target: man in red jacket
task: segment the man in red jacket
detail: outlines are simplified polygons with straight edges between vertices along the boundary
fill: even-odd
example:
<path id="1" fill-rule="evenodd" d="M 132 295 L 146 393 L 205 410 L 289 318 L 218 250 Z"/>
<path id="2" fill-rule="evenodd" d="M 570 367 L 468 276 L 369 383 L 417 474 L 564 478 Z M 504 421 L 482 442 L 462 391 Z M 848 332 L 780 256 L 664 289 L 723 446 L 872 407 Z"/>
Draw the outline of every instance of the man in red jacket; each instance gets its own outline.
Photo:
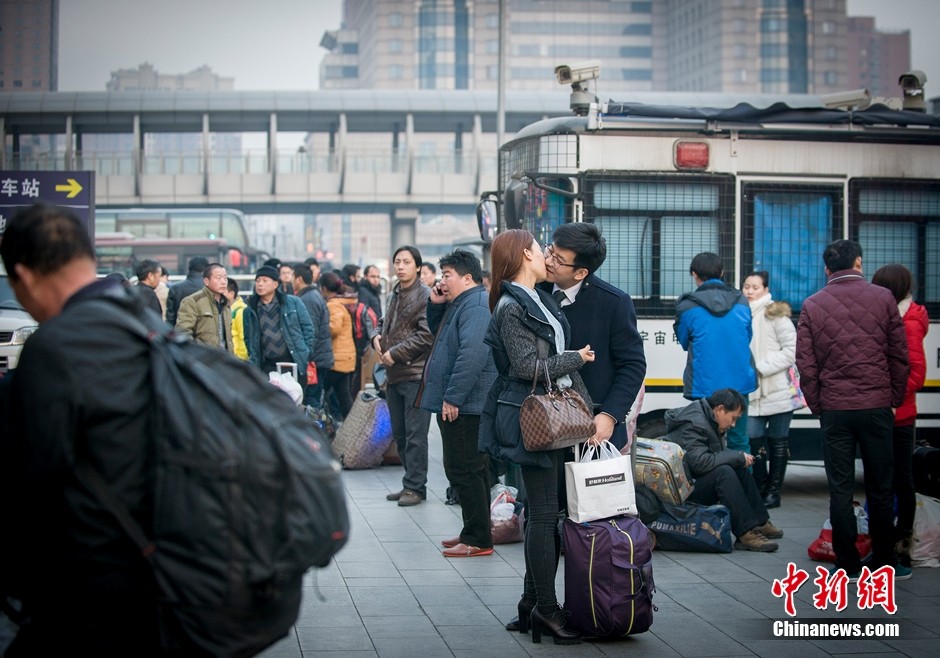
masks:
<path id="1" fill-rule="evenodd" d="M 909 367 L 906 339 L 902 322 L 892 293 L 869 283 L 862 276 L 862 251 L 858 242 L 838 239 L 826 247 L 823 256 L 828 280 L 826 286 L 804 302 L 798 324 L 796 361 L 801 377 L 801 386 L 810 410 L 819 416 L 824 438 L 824 458 L 830 493 L 830 515 L 837 569 L 842 567 L 851 578 L 857 577 L 863 565 L 855 545 L 857 529 L 852 503 L 855 484 L 855 454 L 858 446 L 862 457 L 873 547 L 872 570 L 888 565 L 895 566 L 895 579 L 910 578 L 911 570 L 896 563 L 893 538 L 892 449 L 892 429 L 895 409 L 903 402 Z"/>

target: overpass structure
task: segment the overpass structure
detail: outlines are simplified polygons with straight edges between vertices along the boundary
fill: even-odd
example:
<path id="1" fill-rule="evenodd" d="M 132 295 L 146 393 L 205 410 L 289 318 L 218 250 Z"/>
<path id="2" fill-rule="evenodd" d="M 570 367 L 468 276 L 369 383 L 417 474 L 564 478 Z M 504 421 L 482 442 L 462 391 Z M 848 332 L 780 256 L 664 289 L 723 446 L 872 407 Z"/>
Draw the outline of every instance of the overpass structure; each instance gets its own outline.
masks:
<path id="1" fill-rule="evenodd" d="M 497 188 L 497 95 L 495 91 L 439 90 L 319 90 L 311 91 L 193 92 L 50 92 L 0 93 L 0 171 L 94 171 L 96 208 L 151 207 L 203 207 L 236 208 L 248 214 L 388 214 L 391 244 L 413 243 L 417 218 L 430 215 L 472 215 L 482 192 Z M 507 92 L 504 105 L 506 139 L 538 119 L 570 114 L 567 89 L 540 92 Z M 621 101 L 728 108 L 742 101 L 760 105 L 794 97 L 769 95 L 745 97 L 711 93 L 633 92 Z M 259 150 L 229 150 L 220 135 L 253 133 L 261 137 Z M 283 146 L 287 133 L 306 135 L 309 147 Z M 154 136 L 188 135 L 174 151 Z M 114 145 L 110 151 L 100 148 L 103 141 Z"/>
<path id="2" fill-rule="evenodd" d="M 496 187 L 496 92 L 487 91 L 446 91 L 332 90 L 303 92 L 60 92 L 0 94 L 0 170 L 90 170 L 96 173 L 95 200 L 98 207 L 151 206 L 184 206 L 235 207 L 249 213 L 393 212 L 401 207 L 416 212 L 472 212 L 481 192 Z M 552 92 L 508 93 L 505 102 L 506 131 L 510 135 L 536 119 L 569 113 L 567 93 L 562 89 Z M 219 133 L 261 133 L 265 146 L 253 152 L 214 151 L 212 136 Z M 201 135 L 200 146 L 177 152 L 148 152 L 146 136 L 161 133 Z M 289 132 L 319 135 L 323 148 L 279 148 L 279 134 Z M 82 149 L 88 135 L 123 135 L 124 149 L 112 152 Z M 419 143 L 431 135 L 451 148 L 420 149 Z M 35 136 L 43 136 L 43 150 L 34 149 Z"/>

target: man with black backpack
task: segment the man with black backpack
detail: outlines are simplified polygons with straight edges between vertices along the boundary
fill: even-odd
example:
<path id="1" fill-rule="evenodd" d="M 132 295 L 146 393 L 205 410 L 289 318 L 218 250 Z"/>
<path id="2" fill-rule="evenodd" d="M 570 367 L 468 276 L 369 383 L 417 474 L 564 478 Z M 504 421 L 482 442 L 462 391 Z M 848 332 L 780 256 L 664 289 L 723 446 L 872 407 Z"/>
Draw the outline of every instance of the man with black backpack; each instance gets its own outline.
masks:
<path id="1" fill-rule="evenodd" d="M 95 253 L 85 226 L 67 209 L 33 205 L 8 222 L 0 249 L 14 294 L 40 326 L 25 346 L 9 389 L 9 418 L 5 418 L 4 486 L 17 493 L 16 504 L 8 504 L 0 576 L 6 594 L 23 602 L 25 622 L 6 657 L 81 653 L 94 656 L 254 655 L 288 633 L 300 610 L 303 573 L 312 566 L 324 566 L 345 541 L 348 521 L 338 467 L 326 444 L 287 397 L 247 363 L 173 333 L 137 295 L 112 279 L 97 279 Z"/>
<path id="2" fill-rule="evenodd" d="M 68 212 L 48 207 L 34 207 L 17 215 L 8 223 L 0 248 L 14 294 L 41 326 L 24 346 L 11 391 L 11 439 L 17 467 L 8 470 L 17 479 L 18 504 L 6 506 L 19 517 L 6 529 L 4 542 L 12 542 L 14 554 L 2 567 L 31 617 L 6 655 L 51 655 L 79 650 L 89 655 L 155 655 L 159 647 L 155 582 L 139 551 L 113 520 L 87 511 L 101 508 L 71 474 L 75 459 L 88 459 L 112 485 L 114 492 L 135 518 L 144 519 L 152 512 L 147 479 L 150 458 L 148 409 L 152 403 L 148 347 L 97 314 L 90 302 L 112 292 L 123 293 L 121 284 L 112 279 L 97 279 L 95 253 L 86 228 Z"/>

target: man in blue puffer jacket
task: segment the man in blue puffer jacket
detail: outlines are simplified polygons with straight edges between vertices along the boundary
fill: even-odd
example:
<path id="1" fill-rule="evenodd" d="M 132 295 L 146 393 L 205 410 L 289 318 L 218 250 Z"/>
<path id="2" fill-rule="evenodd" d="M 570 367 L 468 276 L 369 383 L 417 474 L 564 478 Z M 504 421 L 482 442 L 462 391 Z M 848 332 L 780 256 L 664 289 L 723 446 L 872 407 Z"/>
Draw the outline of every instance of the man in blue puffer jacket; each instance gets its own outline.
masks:
<path id="1" fill-rule="evenodd" d="M 749 345 L 752 334 L 752 320 L 748 302 L 741 292 L 722 281 L 723 268 L 719 255 L 704 251 L 693 258 L 690 265 L 690 272 L 698 289 L 693 292 L 683 294 L 677 302 L 674 328 L 678 340 L 688 355 L 683 378 L 684 397 L 690 400 L 705 398 L 720 389 L 732 388 L 745 396 L 757 388 L 756 371 Z M 741 420 L 728 432 L 727 443 L 729 450 L 750 451 L 750 446 L 746 431 L 746 404 Z"/>
<path id="2" fill-rule="evenodd" d="M 486 396 L 497 374 L 489 346 L 483 342 L 491 317 L 488 303 L 488 293 L 483 286 L 479 259 L 470 252 L 458 249 L 439 260 L 442 281 L 431 290 L 427 307 L 428 328 L 436 337 L 425 367 L 419 403 L 422 409 L 437 414 L 443 443 L 443 463 L 447 477 L 457 493 L 462 512 L 463 528 L 458 536 L 442 541 L 444 557 L 473 557 L 493 554 L 491 538 L 488 457 L 477 450 L 480 419 Z"/>

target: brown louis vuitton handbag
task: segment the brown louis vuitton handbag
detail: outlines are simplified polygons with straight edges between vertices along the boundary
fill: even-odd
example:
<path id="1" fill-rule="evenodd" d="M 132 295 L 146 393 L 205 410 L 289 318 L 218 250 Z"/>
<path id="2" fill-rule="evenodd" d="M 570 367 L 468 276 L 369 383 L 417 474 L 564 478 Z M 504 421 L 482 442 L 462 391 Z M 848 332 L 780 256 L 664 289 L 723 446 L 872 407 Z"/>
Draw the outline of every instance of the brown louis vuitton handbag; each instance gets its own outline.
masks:
<path id="1" fill-rule="evenodd" d="M 592 412 L 582 397 L 572 389 L 559 389 L 549 376 L 547 361 L 539 358 L 536 362 L 531 391 L 521 406 L 520 415 L 520 425 L 524 446 L 528 451 L 544 451 L 568 447 L 585 440 L 595 433 L 595 424 Z M 535 394 L 540 373 L 544 381 L 546 394 Z"/>

